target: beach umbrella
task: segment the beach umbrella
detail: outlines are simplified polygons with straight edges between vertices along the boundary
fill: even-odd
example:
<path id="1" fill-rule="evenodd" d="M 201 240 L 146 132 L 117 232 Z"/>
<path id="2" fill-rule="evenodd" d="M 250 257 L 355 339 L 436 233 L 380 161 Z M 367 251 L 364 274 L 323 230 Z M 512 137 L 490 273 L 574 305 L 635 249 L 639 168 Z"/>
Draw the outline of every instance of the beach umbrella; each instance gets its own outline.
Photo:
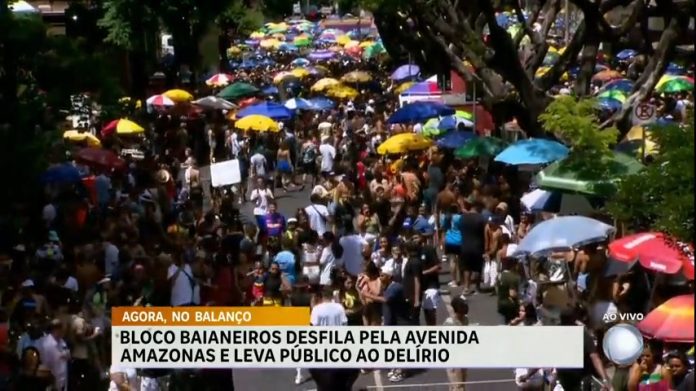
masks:
<path id="1" fill-rule="evenodd" d="M 665 71 L 666 74 L 673 75 L 682 75 L 686 72 L 683 66 L 673 63 L 669 63 Z"/>
<path id="2" fill-rule="evenodd" d="M 436 82 L 426 81 L 416 83 L 409 88 L 403 92 L 403 95 L 435 95 L 442 94 L 442 91 Z"/>
<path id="3" fill-rule="evenodd" d="M 48 168 L 40 177 L 40 182 L 43 184 L 73 184 L 81 182 L 82 177 L 78 169 L 70 163 L 65 163 Z"/>
<path id="4" fill-rule="evenodd" d="M 344 46 L 351 41 L 351 38 L 347 35 L 341 35 L 336 38 L 336 43 L 342 46 Z"/>
<path id="5" fill-rule="evenodd" d="M 614 192 L 616 188 L 616 184 L 623 176 L 634 174 L 643 169 L 643 165 L 634 158 L 622 153 L 615 153 L 606 161 L 601 163 L 605 165 L 602 175 L 598 176 L 596 172 L 584 172 L 579 170 L 572 160 L 565 159 L 554 163 L 548 166 L 539 172 L 537 176 L 537 183 L 540 188 L 556 190 L 593 195 L 605 195 Z M 600 162 L 597 162 L 599 167 Z"/>
<path id="6" fill-rule="evenodd" d="M 646 269 L 672 275 L 680 273 L 690 280 L 694 280 L 694 265 L 693 248 L 662 233 L 654 232 L 648 232 L 631 235 L 612 241 L 608 248 L 611 259 L 631 266 L 637 262 Z"/>
<path id="7" fill-rule="evenodd" d="M 319 51 L 314 51 L 309 54 L 308 57 L 311 60 L 318 61 L 322 60 L 326 60 L 334 58 L 336 55 L 336 53 L 328 50 L 317 50 Z"/>
<path id="8" fill-rule="evenodd" d="M 632 49 L 625 49 L 616 54 L 616 58 L 620 60 L 626 60 L 635 57 L 638 53 L 638 52 Z"/>
<path id="9" fill-rule="evenodd" d="M 444 117 L 439 121 L 437 126 L 439 130 L 451 130 L 465 128 L 473 128 L 474 123 L 465 118 L 459 117 L 455 114 L 456 115 L 448 116 Z"/>
<path id="10" fill-rule="evenodd" d="M 161 94 L 163 95 L 155 95 L 150 97 L 146 100 L 146 104 L 150 106 L 161 107 L 171 107 L 175 105 L 175 102 L 171 99 L 165 95 Z"/>
<path id="11" fill-rule="evenodd" d="M 287 100 L 284 104 L 285 107 L 291 110 L 311 110 L 315 109 L 311 102 L 305 99 L 301 98 L 294 98 Z"/>
<path id="12" fill-rule="evenodd" d="M 353 71 L 348 73 L 347 73 L 341 77 L 341 81 L 348 83 L 363 83 L 368 82 L 372 80 L 372 76 L 368 72 L 362 71 Z"/>
<path id="13" fill-rule="evenodd" d="M 377 152 L 382 155 L 393 154 L 399 154 L 426 149 L 432 145 L 431 141 L 426 139 L 419 135 L 412 133 L 401 133 L 390 137 L 377 147 Z"/>
<path id="14" fill-rule="evenodd" d="M 658 153 L 658 145 L 652 138 L 651 131 L 643 126 L 639 125 L 631 128 L 622 141 L 616 145 L 615 151 L 626 153 L 639 158 L 643 156 L 643 147 L 645 147 L 645 155 L 648 156 Z"/>
<path id="15" fill-rule="evenodd" d="M 356 89 L 346 86 L 341 85 L 337 85 L 329 88 L 325 92 L 327 96 L 334 98 L 341 99 L 353 99 L 357 97 L 359 93 Z"/>
<path id="16" fill-rule="evenodd" d="M 462 110 L 457 110 L 454 115 L 455 118 L 460 119 L 466 120 L 473 121 L 473 114 L 470 112 Z M 472 125 L 473 127 L 473 122 Z"/>
<path id="17" fill-rule="evenodd" d="M 455 157 L 462 159 L 466 159 L 475 158 L 481 156 L 495 156 L 506 147 L 506 142 L 501 139 L 493 137 L 480 137 L 470 140 L 461 147 L 455 150 Z"/>
<path id="18" fill-rule="evenodd" d="M 547 212 L 565 214 L 587 214 L 596 211 L 591 202 L 585 195 L 571 194 L 559 191 L 549 191 L 541 189 L 537 189 L 523 195 L 520 201 L 523 208 L 529 212 Z"/>
<path id="19" fill-rule="evenodd" d="M 260 91 L 255 87 L 247 83 L 241 82 L 236 82 L 224 88 L 224 89 L 217 94 L 218 97 L 228 100 L 235 100 L 240 98 L 247 97 L 258 94 Z"/>
<path id="20" fill-rule="evenodd" d="M 295 37 L 293 41 L 293 45 L 297 47 L 306 47 L 311 45 L 312 41 L 310 37 L 302 36 L 297 36 L 299 37 Z"/>
<path id="21" fill-rule="evenodd" d="M 335 102 L 328 98 L 324 97 L 314 97 L 316 98 L 309 99 L 309 101 L 316 110 L 329 110 L 334 108 L 335 106 Z"/>
<path id="22" fill-rule="evenodd" d="M 497 155 L 494 160 L 500 162 L 511 165 L 535 165 L 546 164 L 566 157 L 570 150 L 564 145 L 555 141 L 546 139 L 534 139 L 534 138 L 519 141 L 509 146 Z"/>
<path id="23" fill-rule="evenodd" d="M 609 91 L 609 90 L 622 92 L 626 94 L 630 93 L 634 87 L 634 82 L 628 79 L 615 79 L 604 84 L 601 91 Z"/>
<path id="24" fill-rule="evenodd" d="M 597 108 L 601 110 L 612 112 L 619 110 L 622 106 L 622 102 L 616 99 L 612 98 L 601 98 L 597 100 Z"/>
<path id="25" fill-rule="evenodd" d="M 214 110 L 229 110 L 237 108 L 236 105 L 224 99 L 218 97 L 212 96 L 208 96 L 194 101 L 192 103 L 203 108 Z"/>
<path id="26" fill-rule="evenodd" d="M 656 90 L 661 93 L 673 93 L 691 91 L 694 89 L 693 81 L 689 81 L 688 79 L 684 78 L 674 78 L 676 79 L 669 80 L 658 87 Z"/>
<path id="27" fill-rule="evenodd" d="M 280 83 L 287 78 L 292 78 L 296 80 L 299 79 L 289 71 L 282 71 L 280 72 L 274 76 L 273 81 L 276 85 Z"/>
<path id="28" fill-rule="evenodd" d="M 320 92 L 335 86 L 337 86 L 341 84 L 339 80 L 332 78 L 323 78 L 314 83 L 311 87 L 311 91 Z"/>
<path id="29" fill-rule="evenodd" d="M 604 82 L 615 79 L 620 79 L 624 77 L 618 71 L 607 69 L 600 71 L 592 76 L 592 80 L 594 80 Z"/>
<path id="30" fill-rule="evenodd" d="M 258 46 L 260 42 L 260 40 L 256 39 L 247 39 L 249 40 L 245 40 L 244 43 L 245 45 L 253 47 Z"/>
<path id="31" fill-rule="evenodd" d="M 275 86 L 269 86 L 265 88 L 262 91 L 263 94 L 268 96 L 273 95 L 279 94 L 279 89 Z"/>
<path id="32" fill-rule="evenodd" d="M 431 138 L 439 136 L 445 133 L 448 129 L 440 129 L 438 126 L 440 122 L 440 118 L 431 118 L 424 123 L 422 127 L 421 134 L 426 137 Z"/>
<path id="33" fill-rule="evenodd" d="M 305 68 L 304 69 L 312 76 L 322 76 L 328 73 L 324 68 L 325 67 L 310 66 Z"/>
<path id="34" fill-rule="evenodd" d="M 21 0 L 19 1 L 10 1 L 8 7 L 10 11 L 16 14 L 32 14 L 39 13 L 39 9 L 34 7 L 26 1 Z"/>
<path id="35" fill-rule="evenodd" d="M 601 92 L 597 95 L 598 98 L 611 99 L 617 100 L 623 104 L 626 100 L 627 98 L 625 94 L 621 91 L 613 89 L 609 89 L 611 90 L 605 90 Z"/>
<path id="36" fill-rule="evenodd" d="M 250 115 L 235 122 L 235 127 L 242 130 L 251 130 L 261 132 L 278 132 L 279 128 L 278 124 L 271 118 L 260 115 Z"/>
<path id="37" fill-rule="evenodd" d="M 258 115 L 267 117 L 277 121 L 284 120 L 288 120 L 293 117 L 293 113 L 291 110 L 280 104 L 272 102 L 265 102 L 249 106 L 237 112 L 237 118 L 243 118 L 252 115 Z"/>
<path id="38" fill-rule="evenodd" d="M 307 69 L 303 68 L 296 68 L 291 71 L 290 70 L 291 74 L 300 79 L 306 77 L 310 75 L 310 73 Z"/>
<path id="39" fill-rule="evenodd" d="M 659 340 L 666 343 L 694 343 L 694 296 L 691 294 L 674 297 L 668 300 L 653 310 L 642 320 L 636 325 L 643 335 L 649 338 Z"/>
<path id="40" fill-rule="evenodd" d="M 167 91 L 163 94 L 172 100 L 177 103 L 182 102 L 188 102 L 192 100 L 193 100 L 193 95 L 186 91 L 181 89 L 172 89 Z"/>
<path id="41" fill-rule="evenodd" d="M 436 143 L 438 147 L 448 149 L 456 149 L 460 147 L 469 141 L 476 137 L 475 133 L 470 131 L 452 131 L 444 134 L 441 138 L 437 139 Z"/>
<path id="42" fill-rule="evenodd" d="M 120 157 L 110 150 L 95 148 L 84 148 L 76 153 L 75 158 L 78 161 L 90 166 L 110 170 L 120 169 L 125 168 L 126 164 Z"/>
<path id="43" fill-rule="evenodd" d="M 381 43 L 377 43 L 364 49 L 363 53 L 363 57 L 364 59 L 368 59 L 373 58 L 381 54 L 382 54 L 386 53 L 386 49 L 384 47 Z"/>
<path id="44" fill-rule="evenodd" d="M 450 107 L 440 103 L 434 102 L 415 102 L 413 103 L 409 103 L 403 106 L 391 115 L 388 120 L 388 124 L 393 124 L 416 123 L 425 121 L 431 118 L 455 114 L 455 110 Z"/>
<path id="45" fill-rule="evenodd" d="M 63 133 L 63 139 L 70 142 L 81 143 L 85 143 L 91 147 L 101 147 L 101 141 L 97 137 L 93 135 L 89 132 L 81 132 L 77 130 L 68 130 Z"/>
<path id="46" fill-rule="evenodd" d="M 127 119 L 117 119 L 108 123 L 101 131 L 101 136 L 106 137 L 114 133 L 124 135 L 136 134 L 140 134 L 144 132 L 144 128 L 134 122 Z"/>
<path id="47" fill-rule="evenodd" d="M 291 65 L 300 67 L 304 67 L 308 65 L 309 65 L 310 61 L 304 58 L 295 58 L 291 63 Z"/>
<path id="48" fill-rule="evenodd" d="M 261 39 L 265 38 L 265 33 L 261 31 L 255 31 L 250 34 L 249 38 L 254 39 Z"/>
<path id="49" fill-rule="evenodd" d="M 277 47 L 278 51 L 293 52 L 294 52 L 299 50 L 297 46 L 287 43 L 282 43 Z"/>
<path id="50" fill-rule="evenodd" d="M 417 65 L 407 64 L 399 67 L 391 74 L 391 79 L 397 81 L 405 80 L 406 79 L 410 79 L 418 76 L 420 72 L 420 68 Z"/>
<path id="51" fill-rule="evenodd" d="M 616 230 L 611 226 L 600 221 L 590 218 L 582 216 L 560 216 L 542 222 L 534 226 L 520 242 L 513 255 L 518 256 L 527 254 L 532 255 L 538 254 L 549 251 L 560 250 L 568 250 L 590 244 L 607 240 L 612 233 Z"/>
<path id="52" fill-rule="evenodd" d="M 231 75 L 224 73 L 219 73 L 212 76 L 205 81 L 206 85 L 213 87 L 221 87 L 225 86 L 229 84 L 233 81 L 233 77 Z"/>
<path id="53" fill-rule="evenodd" d="M 547 66 L 549 67 L 553 65 L 559 60 L 560 56 L 560 54 L 556 52 L 547 52 L 547 53 L 543 60 L 542 65 Z"/>

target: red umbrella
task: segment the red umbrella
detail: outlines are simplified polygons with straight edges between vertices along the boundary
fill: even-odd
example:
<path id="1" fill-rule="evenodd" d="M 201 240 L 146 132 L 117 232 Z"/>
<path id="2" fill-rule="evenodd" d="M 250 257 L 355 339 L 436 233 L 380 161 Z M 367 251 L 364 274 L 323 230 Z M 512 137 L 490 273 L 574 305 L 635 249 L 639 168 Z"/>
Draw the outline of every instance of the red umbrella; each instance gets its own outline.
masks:
<path id="1" fill-rule="evenodd" d="M 666 301 L 648 314 L 643 320 L 638 323 L 637 327 L 646 337 L 655 339 L 670 343 L 694 343 L 694 296 L 690 294 L 675 297 Z"/>
<path id="2" fill-rule="evenodd" d="M 113 152 L 107 149 L 89 148 L 84 148 L 77 152 L 75 159 L 87 165 L 109 170 L 118 170 L 126 167 L 126 162 L 120 158 Z"/>
<path id="3" fill-rule="evenodd" d="M 689 279 L 694 280 L 694 258 L 692 246 L 681 243 L 674 240 L 661 233 L 641 233 L 632 235 L 616 240 L 609 244 L 609 254 L 612 259 L 627 263 L 638 261 L 641 265 L 647 269 L 666 274 L 676 274 L 681 272 Z"/>

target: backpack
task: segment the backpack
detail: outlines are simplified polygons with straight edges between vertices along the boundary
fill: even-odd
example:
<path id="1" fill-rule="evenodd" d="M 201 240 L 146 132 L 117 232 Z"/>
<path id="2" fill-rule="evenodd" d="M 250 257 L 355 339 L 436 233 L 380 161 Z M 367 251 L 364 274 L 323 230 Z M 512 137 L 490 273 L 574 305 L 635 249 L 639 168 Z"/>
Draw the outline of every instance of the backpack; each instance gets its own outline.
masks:
<path id="1" fill-rule="evenodd" d="M 303 150 L 302 157 L 302 162 L 306 164 L 310 164 L 315 163 L 317 156 L 317 150 L 315 146 L 311 145 Z"/>

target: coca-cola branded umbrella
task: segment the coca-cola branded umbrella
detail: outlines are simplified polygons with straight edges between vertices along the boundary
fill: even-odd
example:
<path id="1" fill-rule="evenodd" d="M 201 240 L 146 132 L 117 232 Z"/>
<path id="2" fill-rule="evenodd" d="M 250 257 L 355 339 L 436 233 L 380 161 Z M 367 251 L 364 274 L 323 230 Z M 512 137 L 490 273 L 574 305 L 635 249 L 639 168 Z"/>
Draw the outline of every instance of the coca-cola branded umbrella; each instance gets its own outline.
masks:
<path id="1" fill-rule="evenodd" d="M 681 273 L 689 280 L 694 280 L 694 261 L 693 246 L 679 242 L 661 233 L 648 232 L 631 235 L 615 240 L 609 244 L 609 256 L 615 262 L 619 262 L 629 266 L 638 261 L 646 269 L 670 275 Z"/>
<path id="2" fill-rule="evenodd" d="M 89 166 L 106 170 L 120 170 L 126 167 L 126 163 L 112 151 L 106 149 L 90 148 L 82 148 L 75 156 L 77 161 Z"/>

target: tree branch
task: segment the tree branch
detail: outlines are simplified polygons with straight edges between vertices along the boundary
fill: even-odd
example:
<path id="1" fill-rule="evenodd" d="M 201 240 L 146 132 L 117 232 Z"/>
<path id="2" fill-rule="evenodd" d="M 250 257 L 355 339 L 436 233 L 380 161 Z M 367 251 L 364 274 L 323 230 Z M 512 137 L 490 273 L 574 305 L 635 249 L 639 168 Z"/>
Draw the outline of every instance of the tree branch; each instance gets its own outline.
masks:
<path id="1" fill-rule="evenodd" d="M 573 37 L 563 53 L 561 55 L 559 59 L 551 68 L 551 69 L 540 78 L 537 83 L 542 90 L 548 90 L 556 84 L 557 84 L 563 74 L 568 68 L 572 61 L 576 61 L 578 55 L 583 46 L 585 40 L 586 30 L 585 20 L 578 27 L 574 33 Z"/>

